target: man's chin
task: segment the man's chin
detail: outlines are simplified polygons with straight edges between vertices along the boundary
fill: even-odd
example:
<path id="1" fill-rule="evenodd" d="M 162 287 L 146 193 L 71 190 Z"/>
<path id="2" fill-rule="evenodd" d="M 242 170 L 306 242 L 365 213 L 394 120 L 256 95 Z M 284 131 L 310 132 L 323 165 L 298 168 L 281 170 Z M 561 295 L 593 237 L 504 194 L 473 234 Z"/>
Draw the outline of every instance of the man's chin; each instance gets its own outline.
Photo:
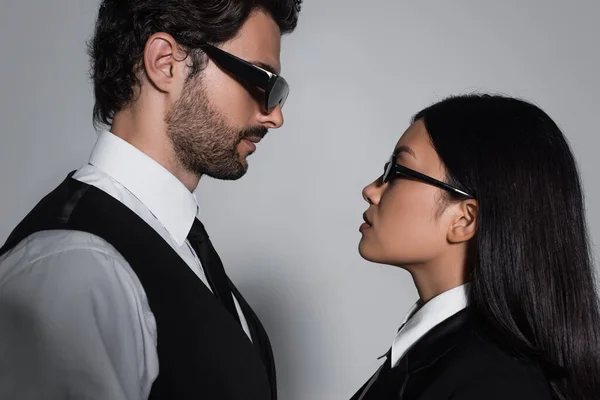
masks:
<path id="1" fill-rule="evenodd" d="M 240 179 L 245 175 L 248 169 L 248 163 L 244 160 L 239 162 L 235 169 L 231 168 L 224 170 L 206 172 L 205 174 L 215 179 L 222 180 L 227 180 L 231 181 Z"/>

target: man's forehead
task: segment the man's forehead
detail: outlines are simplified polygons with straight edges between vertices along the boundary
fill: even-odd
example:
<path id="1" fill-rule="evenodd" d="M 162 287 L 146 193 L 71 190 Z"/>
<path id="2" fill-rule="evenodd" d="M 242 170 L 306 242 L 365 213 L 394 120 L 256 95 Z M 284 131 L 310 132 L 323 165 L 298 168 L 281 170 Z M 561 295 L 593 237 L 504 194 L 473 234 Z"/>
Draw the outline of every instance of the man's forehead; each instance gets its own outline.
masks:
<path id="1" fill-rule="evenodd" d="M 231 40 L 223 44 L 223 49 L 245 60 L 271 72 L 278 74 L 281 69 L 280 55 L 281 37 L 279 27 L 269 14 L 262 11 L 254 11 L 241 28 L 237 35 Z"/>

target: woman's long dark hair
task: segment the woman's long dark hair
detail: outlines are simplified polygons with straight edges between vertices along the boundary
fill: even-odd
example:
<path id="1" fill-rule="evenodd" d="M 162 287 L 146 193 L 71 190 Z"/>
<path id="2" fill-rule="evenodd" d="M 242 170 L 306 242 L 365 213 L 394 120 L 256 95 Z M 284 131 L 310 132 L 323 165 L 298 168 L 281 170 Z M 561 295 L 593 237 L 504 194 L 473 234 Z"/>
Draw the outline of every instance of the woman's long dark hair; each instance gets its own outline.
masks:
<path id="1" fill-rule="evenodd" d="M 539 108 L 525 101 L 494 95 L 479 94 L 448 98 L 416 114 L 414 120 L 423 120 L 432 142 L 447 170 L 448 182 L 476 195 L 479 205 L 479 223 L 477 233 L 470 245 L 469 268 L 471 287 L 470 299 L 473 312 L 514 350 L 531 358 L 542 366 L 557 399 L 580 400 L 600 399 L 600 310 L 587 232 L 583 194 L 575 160 L 565 137 L 551 118 Z"/>

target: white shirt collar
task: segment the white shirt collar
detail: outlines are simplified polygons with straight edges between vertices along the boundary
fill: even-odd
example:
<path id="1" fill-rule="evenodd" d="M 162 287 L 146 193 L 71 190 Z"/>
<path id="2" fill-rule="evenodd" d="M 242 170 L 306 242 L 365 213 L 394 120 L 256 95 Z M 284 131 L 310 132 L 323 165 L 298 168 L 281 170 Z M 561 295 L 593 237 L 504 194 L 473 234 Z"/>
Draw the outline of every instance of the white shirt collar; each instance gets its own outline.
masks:
<path id="1" fill-rule="evenodd" d="M 132 145 L 108 131 L 103 131 L 99 134 L 89 160 L 90 164 L 101 170 L 118 182 L 147 207 L 150 212 L 158 219 L 179 246 L 183 245 L 195 218 L 198 213 L 198 206 L 196 196 L 186 188 L 184 184 L 160 164 Z"/>
<path id="2" fill-rule="evenodd" d="M 391 351 L 391 366 L 394 367 L 409 349 L 430 330 L 437 325 L 460 311 L 467 307 L 468 303 L 468 294 L 469 284 L 467 283 L 447 291 L 435 297 L 423 305 L 420 300 L 410 309 L 403 321 L 401 327 L 394 340 Z"/>

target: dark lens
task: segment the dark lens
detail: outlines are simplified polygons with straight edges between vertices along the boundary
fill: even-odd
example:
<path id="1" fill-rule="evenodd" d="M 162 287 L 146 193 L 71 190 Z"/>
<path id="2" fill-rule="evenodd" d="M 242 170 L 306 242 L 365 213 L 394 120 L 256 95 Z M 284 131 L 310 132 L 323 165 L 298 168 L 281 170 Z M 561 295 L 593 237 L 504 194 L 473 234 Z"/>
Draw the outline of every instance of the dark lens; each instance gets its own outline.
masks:
<path id="1" fill-rule="evenodd" d="M 272 110 L 274 108 L 278 105 L 282 108 L 288 96 L 289 92 L 289 86 L 283 77 L 279 76 L 278 75 L 273 86 L 268 94 L 267 105 L 268 110 Z"/>
<path id="2" fill-rule="evenodd" d="M 383 182 L 386 183 L 389 179 L 389 177 L 391 169 L 391 162 L 387 162 L 384 167 Z"/>

